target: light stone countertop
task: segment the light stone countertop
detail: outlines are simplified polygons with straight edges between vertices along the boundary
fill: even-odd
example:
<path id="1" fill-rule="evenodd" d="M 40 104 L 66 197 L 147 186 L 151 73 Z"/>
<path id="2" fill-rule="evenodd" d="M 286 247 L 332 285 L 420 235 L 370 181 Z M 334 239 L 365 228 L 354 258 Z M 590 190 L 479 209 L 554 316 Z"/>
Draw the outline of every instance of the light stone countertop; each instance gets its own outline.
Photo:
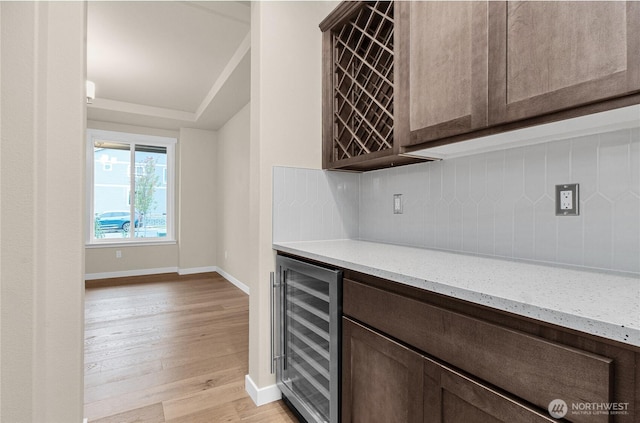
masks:
<path id="1" fill-rule="evenodd" d="M 567 268 L 418 248 L 353 240 L 333 240 L 329 241 L 285 242 L 273 243 L 273 249 L 315 260 L 339 267 L 371 275 L 520 315 L 635 346 L 640 347 L 640 277 Z"/>

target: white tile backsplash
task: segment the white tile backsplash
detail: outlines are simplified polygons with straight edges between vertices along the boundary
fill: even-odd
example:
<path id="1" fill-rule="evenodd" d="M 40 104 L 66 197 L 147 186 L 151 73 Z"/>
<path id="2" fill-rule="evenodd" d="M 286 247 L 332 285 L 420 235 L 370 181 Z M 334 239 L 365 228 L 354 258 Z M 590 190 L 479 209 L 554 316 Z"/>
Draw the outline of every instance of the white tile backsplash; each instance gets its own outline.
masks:
<path id="1" fill-rule="evenodd" d="M 588 267 L 605 268 L 611 268 L 612 264 L 612 231 L 613 227 L 612 210 L 612 202 L 599 193 L 595 193 L 584 202 L 584 206 L 581 211 L 583 218 L 584 244 L 584 260 L 583 264 Z"/>
<path id="2" fill-rule="evenodd" d="M 298 241 L 348 238 L 512 258 L 640 273 L 640 130 L 636 128 L 470 156 L 438 162 L 431 162 L 361 173 L 351 173 L 274 167 L 274 241 Z M 580 217 L 555 217 L 555 184 L 580 183 Z M 404 214 L 393 214 L 393 194 L 402 194 Z"/>
<path id="3" fill-rule="evenodd" d="M 351 173 L 328 172 L 319 170 L 284 167 L 273 167 L 273 242 L 285 242 L 311 240 L 358 239 L 359 213 L 360 174 Z"/>

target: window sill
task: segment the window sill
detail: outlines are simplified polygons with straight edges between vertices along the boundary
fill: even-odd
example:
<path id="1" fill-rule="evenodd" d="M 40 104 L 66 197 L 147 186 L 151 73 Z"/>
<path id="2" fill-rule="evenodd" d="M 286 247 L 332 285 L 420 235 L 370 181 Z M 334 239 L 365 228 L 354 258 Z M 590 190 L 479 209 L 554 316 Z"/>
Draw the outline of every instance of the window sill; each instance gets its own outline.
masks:
<path id="1" fill-rule="evenodd" d="M 177 240 L 151 240 L 147 241 L 127 241 L 125 242 L 121 241 L 93 243 L 86 243 L 84 248 L 91 248 L 89 249 L 98 248 L 128 247 L 152 246 L 169 245 L 173 245 L 177 244 Z"/>

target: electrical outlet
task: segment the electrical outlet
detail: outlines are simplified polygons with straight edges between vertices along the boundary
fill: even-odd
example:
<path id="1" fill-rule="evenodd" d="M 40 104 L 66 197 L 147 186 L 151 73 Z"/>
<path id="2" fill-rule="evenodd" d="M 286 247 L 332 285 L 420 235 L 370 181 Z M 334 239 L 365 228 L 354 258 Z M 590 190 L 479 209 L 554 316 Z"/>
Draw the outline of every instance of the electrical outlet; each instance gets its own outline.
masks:
<path id="1" fill-rule="evenodd" d="M 393 197 L 393 213 L 396 214 L 402 214 L 403 212 L 402 194 L 394 194 Z"/>
<path id="2" fill-rule="evenodd" d="M 564 184 L 562 185 L 556 185 L 556 216 L 575 216 L 579 215 L 579 184 Z"/>
<path id="3" fill-rule="evenodd" d="M 116 258 L 118 258 L 118 259 L 122 257 L 122 253 L 121 250 L 116 250 L 115 253 L 116 254 Z"/>
<path id="4" fill-rule="evenodd" d="M 560 193 L 560 209 L 563 210 L 571 210 L 573 207 L 573 192 L 570 190 L 561 190 Z"/>

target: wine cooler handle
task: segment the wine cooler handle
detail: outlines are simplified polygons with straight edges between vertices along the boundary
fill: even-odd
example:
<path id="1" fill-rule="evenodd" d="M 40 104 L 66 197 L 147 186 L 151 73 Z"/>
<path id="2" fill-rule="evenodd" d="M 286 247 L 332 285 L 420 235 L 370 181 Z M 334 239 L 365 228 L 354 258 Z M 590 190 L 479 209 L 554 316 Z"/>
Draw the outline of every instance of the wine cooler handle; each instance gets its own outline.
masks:
<path id="1" fill-rule="evenodd" d="M 282 329 L 281 329 L 279 358 L 282 359 L 282 365 L 283 371 L 287 371 L 287 365 L 286 342 L 290 335 L 289 333 L 288 326 L 287 309 L 289 306 L 287 296 L 287 269 L 282 269 L 280 285 L 279 287 L 281 291 L 281 298 L 282 298 L 280 310 L 281 314 Z"/>
<path id="2" fill-rule="evenodd" d="M 277 289 L 275 279 L 275 273 L 270 271 L 270 341 L 271 339 L 270 349 L 271 357 L 270 355 L 271 370 L 271 374 L 275 373 L 276 352 L 275 351 L 275 339 L 276 330 L 275 328 L 276 324 L 275 297 Z"/>
<path id="3" fill-rule="evenodd" d="M 270 327 L 271 343 L 270 348 L 271 358 L 271 374 L 276 373 L 277 361 L 284 358 L 285 344 L 285 339 L 288 335 L 287 330 L 286 307 L 286 271 L 280 267 L 277 280 L 274 272 L 270 272 L 270 282 L 271 286 L 270 299 Z M 283 361 L 283 370 L 286 370 L 286 360 Z"/>

